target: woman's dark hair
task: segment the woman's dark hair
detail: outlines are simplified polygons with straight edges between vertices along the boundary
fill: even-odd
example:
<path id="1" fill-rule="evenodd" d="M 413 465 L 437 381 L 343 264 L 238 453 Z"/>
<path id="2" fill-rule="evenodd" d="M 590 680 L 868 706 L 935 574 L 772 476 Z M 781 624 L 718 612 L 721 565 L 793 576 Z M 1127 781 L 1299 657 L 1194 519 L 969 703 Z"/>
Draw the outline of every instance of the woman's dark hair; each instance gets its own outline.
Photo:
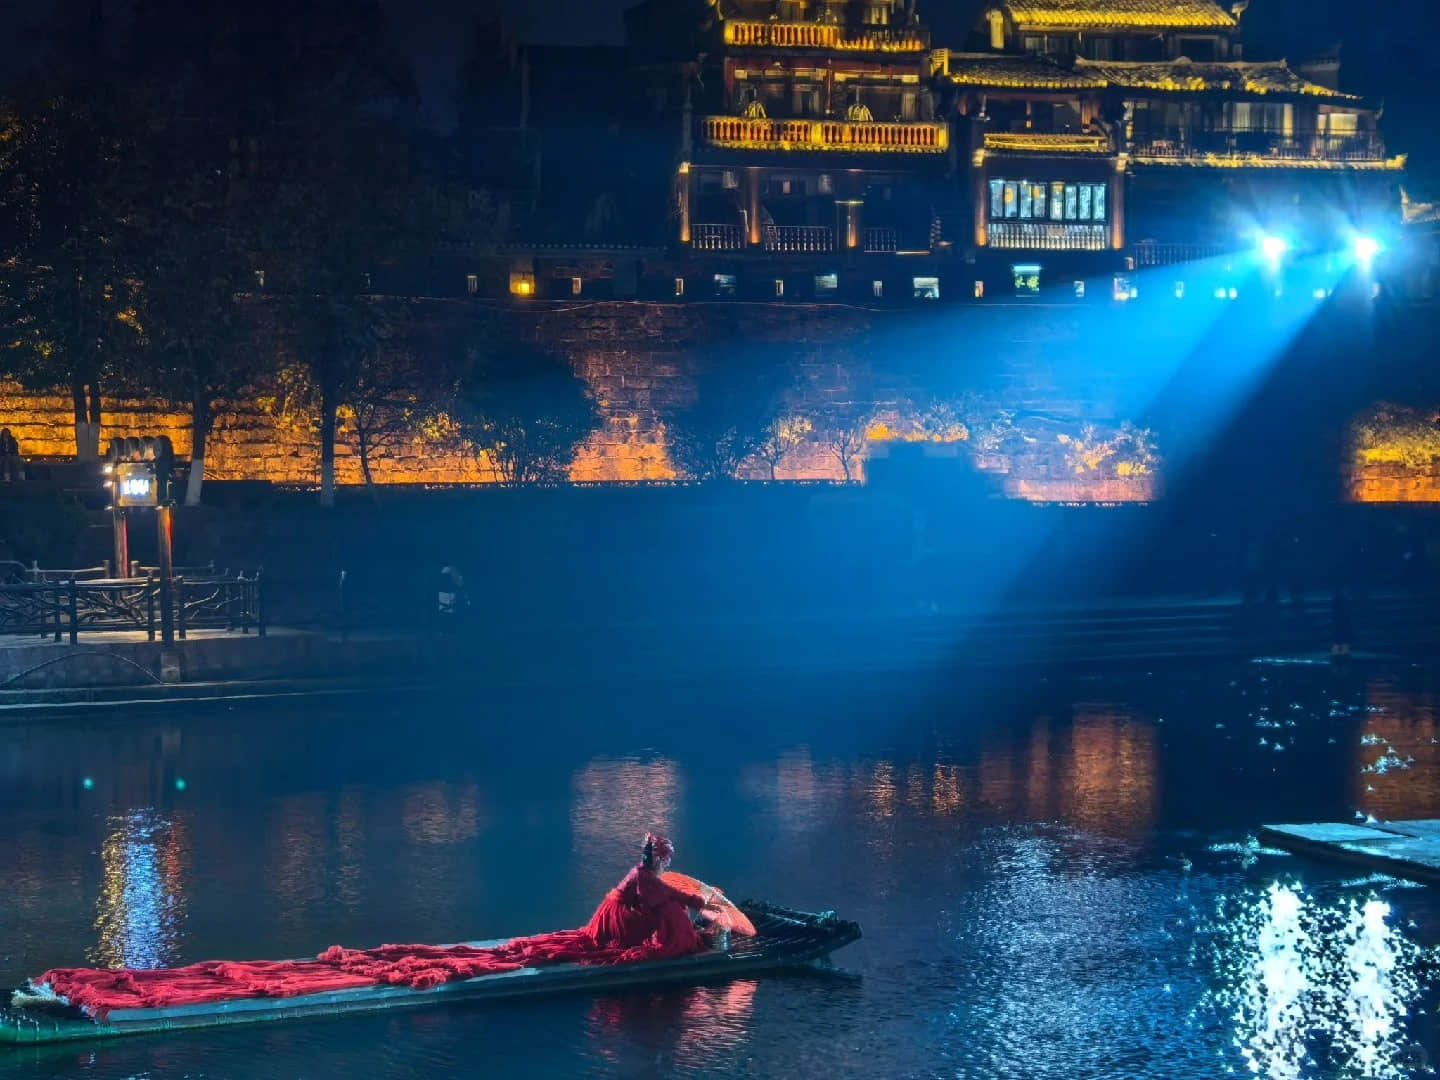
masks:
<path id="1" fill-rule="evenodd" d="M 642 864 L 645 869 L 650 870 L 654 870 L 654 846 L 652 841 L 648 837 L 642 850 Z"/>

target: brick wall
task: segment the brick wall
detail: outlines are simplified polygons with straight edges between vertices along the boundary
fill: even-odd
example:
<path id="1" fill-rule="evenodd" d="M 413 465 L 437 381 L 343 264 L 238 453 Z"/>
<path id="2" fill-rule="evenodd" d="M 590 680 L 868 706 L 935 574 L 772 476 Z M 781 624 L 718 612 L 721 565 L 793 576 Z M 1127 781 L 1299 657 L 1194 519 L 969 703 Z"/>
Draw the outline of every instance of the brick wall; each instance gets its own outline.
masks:
<path id="1" fill-rule="evenodd" d="M 1014 333 L 1013 313 L 884 311 L 843 306 L 730 303 L 672 304 L 617 302 L 499 307 L 465 299 L 403 301 L 407 317 L 416 328 L 460 325 L 464 332 L 536 339 L 567 357 L 596 398 L 602 418 L 599 428 L 580 448 L 570 473 L 575 481 L 655 481 L 675 478 L 666 443 L 666 423 L 694 397 L 697 375 L 708 365 L 723 364 L 744 349 L 780 349 L 799 369 L 792 410 L 812 417 L 857 400 L 872 406 L 897 429 L 923 389 L 947 393 L 978 392 L 997 407 L 1044 418 L 1049 430 L 1090 422 L 1110 426 L 1122 420 L 1126 373 L 1093 352 L 1084 352 L 1081 316 L 1056 312 L 1027 322 L 1023 336 Z M 277 420 L 257 396 L 224 404 L 207 447 L 207 477 L 309 484 L 318 479 L 319 449 L 315 434 Z M 1053 454 L 981 457 L 981 466 L 1002 474 L 1008 494 L 1028 499 L 1134 501 L 1154 496 L 1156 477 L 1108 478 L 1057 470 Z M 70 402 L 62 394 L 27 394 L 0 382 L 0 424 L 14 431 L 26 455 L 63 457 L 73 454 Z M 491 481 L 493 472 L 468 453 L 437 448 L 418 440 L 375 457 L 371 468 L 378 483 L 463 483 Z M 107 401 L 101 447 L 115 434 L 168 433 L 182 458 L 191 452 L 187 417 L 150 401 Z M 841 480 L 839 462 L 817 441 L 802 445 L 776 472 L 781 479 Z M 358 454 L 343 427 L 337 445 L 337 479 L 347 485 L 361 482 Z M 761 464 L 746 471 L 753 479 L 769 475 Z M 258 348 L 288 348 L 280 339 Z"/>

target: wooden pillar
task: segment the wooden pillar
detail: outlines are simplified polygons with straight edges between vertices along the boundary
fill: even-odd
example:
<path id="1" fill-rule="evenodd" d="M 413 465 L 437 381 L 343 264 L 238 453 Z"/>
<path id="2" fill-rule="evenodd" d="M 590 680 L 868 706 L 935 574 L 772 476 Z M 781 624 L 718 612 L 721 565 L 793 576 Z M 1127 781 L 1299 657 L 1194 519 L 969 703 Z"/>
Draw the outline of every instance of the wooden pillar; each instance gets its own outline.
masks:
<path id="1" fill-rule="evenodd" d="M 747 242 L 749 246 L 760 246 L 763 242 L 763 232 L 760 219 L 760 185 L 762 170 L 757 167 L 747 167 L 744 171 L 745 193 L 745 202 L 747 213 Z"/>
<path id="2" fill-rule="evenodd" d="M 856 198 L 836 199 L 837 245 L 841 250 L 858 250 L 862 245 L 863 213 L 863 200 Z"/>
<path id="3" fill-rule="evenodd" d="M 1127 155 L 1121 154 L 1117 158 L 1110 194 L 1110 215 L 1111 245 L 1114 250 L 1123 250 L 1125 243 L 1125 232 L 1124 225 L 1126 185 L 1127 179 L 1126 173 Z"/>
<path id="4" fill-rule="evenodd" d="M 118 506 L 112 506 L 113 550 L 115 565 L 113 577 L 124 578 L 129 576 L 129 567 L 128 526 L 125 511 Z M 111 499 L 118 499 L 118 493 L 112 489 Z"/>
<path id="5" fill-rule="evenodd" d="M 691 193 L 691 170 L 688 162 L 682 162 L 679 167 L 677 178 L 677 194 L 679 206 L 680 228 L 679 242 L 688 245 L 691 241 L 691 224 L 690 215 Z"/>
<path id="6" fill-rule="evenodd" d="M 162 643 L 166 645 L 174 644 L 175 636 L 175 606 L 172 551 L 172 515 L 170 506 L 162 503 L 157 509 L 158 566 L 161 609 Z"/>
<path id="7" fill-rule="evenodd" d="M 971 170 L 974 180 L 974 238 L 977 247 L 986 247 L 988 242 L 987 218 L 988 206 L 988 189 L 987 176 L 988 170 L 983 160 Z"/>

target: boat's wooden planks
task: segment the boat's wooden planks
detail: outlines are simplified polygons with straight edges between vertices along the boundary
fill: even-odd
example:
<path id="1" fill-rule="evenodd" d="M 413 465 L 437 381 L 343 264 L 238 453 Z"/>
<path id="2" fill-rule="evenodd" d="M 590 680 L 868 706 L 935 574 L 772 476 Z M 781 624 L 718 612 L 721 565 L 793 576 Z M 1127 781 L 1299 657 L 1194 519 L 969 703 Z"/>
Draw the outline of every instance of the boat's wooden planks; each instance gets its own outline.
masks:
<path id="1" fill-rule="evenodd" d="M 404 987 L 377 986 L 284 998 L 247 998 L 226 1002 L 147 1009 L 113 1010 L 102 1025 L 64 1006 L 15 1011 L 0 1010 L 0 1042 L 42 1043 L 102 1038 L 162 1031 L 426 1005 L 491 997 L 529 996 L 583 989 L 594 991 L 729 979 L 816 960 L 860 937 L 857 924 L 746 902 L 747 912 L 759 931 L 758 936 L 741 940 L 732 950 L 631 965 L 558 965 L 487 975 L 420 990 Z"/>

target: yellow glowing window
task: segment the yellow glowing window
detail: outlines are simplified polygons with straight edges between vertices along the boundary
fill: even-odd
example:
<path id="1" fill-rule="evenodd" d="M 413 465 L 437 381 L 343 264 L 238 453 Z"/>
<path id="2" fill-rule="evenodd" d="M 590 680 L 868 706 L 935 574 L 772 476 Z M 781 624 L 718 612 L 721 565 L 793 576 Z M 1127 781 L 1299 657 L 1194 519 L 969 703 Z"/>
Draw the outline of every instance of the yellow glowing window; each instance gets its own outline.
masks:
<path id="1" fill-rule="evenodd" d="M 973 284 L 973 295 L 975 299 L 983 299 L 985 289 L 983 280 L 975 280 Z"/>
<path id="2" fill-rule="evenodd" d="M 1064 196 L 1065 186 L 1063 182 L 1052 182 L 1050 186 L 1050 213 L 1051 219 L 1056 221 L 1063 220 L 1064 214 Z"/>
<path id="3" fill-rule="evenodd" d="M 1004 217 L 1008 219 L 1017 217 L 1018 211 L 1018 184 L 1008 181 L 1003 185 L 1003 193 Z"/>
<path id="4" fill-rule="evenodd" d="M 511 272 L 510 277 L 510 292 L 514 295 L 523 297 L 533 295 L 535 290 L 535 280 L 532 272 Z"/>
<path id="5" fill-rule="evenodd" d="M 677 297 L 683 297 L 685 290 L 685 279 L 682 277 L 676 277 L 674 280 L 674 295 Z"/>

